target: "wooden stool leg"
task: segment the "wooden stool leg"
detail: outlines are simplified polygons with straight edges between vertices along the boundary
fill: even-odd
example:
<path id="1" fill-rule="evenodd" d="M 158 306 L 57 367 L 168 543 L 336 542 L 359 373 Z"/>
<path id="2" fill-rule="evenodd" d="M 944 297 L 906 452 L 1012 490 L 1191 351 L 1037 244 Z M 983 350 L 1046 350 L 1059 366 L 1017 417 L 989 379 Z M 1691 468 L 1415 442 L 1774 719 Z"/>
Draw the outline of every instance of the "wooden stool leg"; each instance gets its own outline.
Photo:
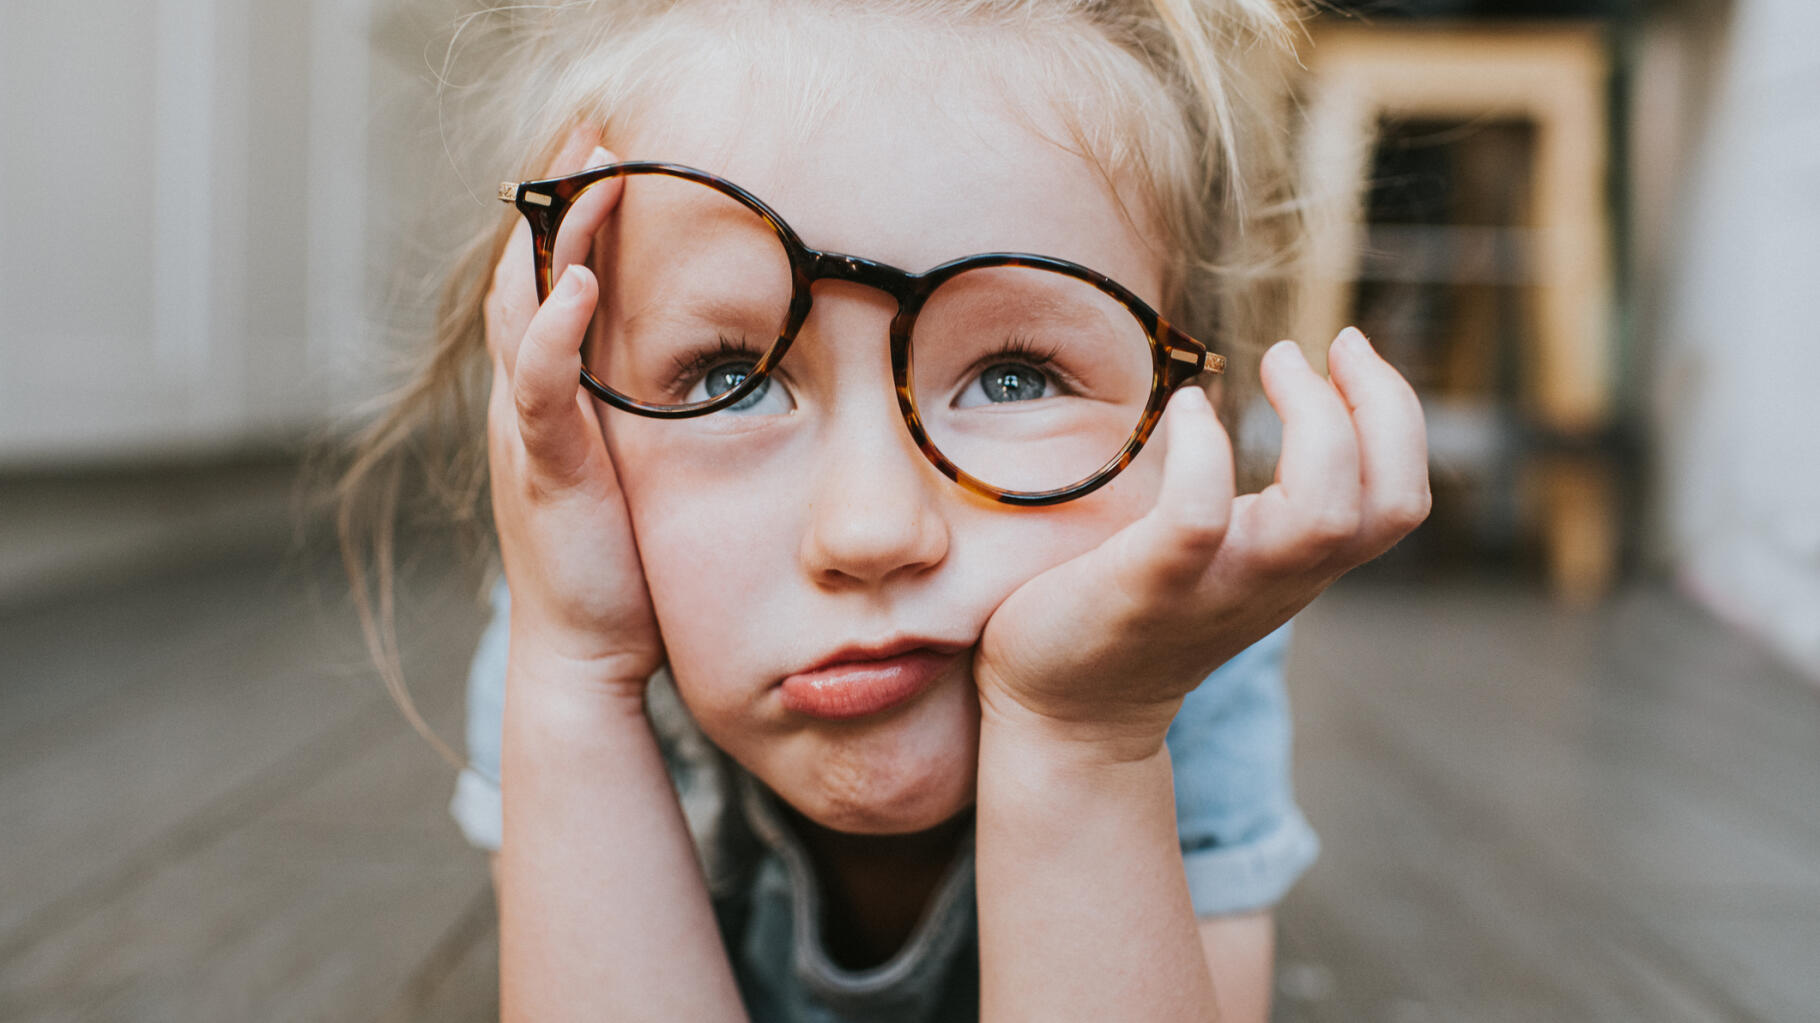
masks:
<path id="1" fill-rule="evenodd" d="M 1377 142 L 1379 110 L 1366 83 L 1348 75 L 1336 75 L 1319 80 L 1308 100 L 1300 176 L 1308 232 L 1299 282 L 1298 310 L 1292 335 L 1317 370 L 1324 372 L 1328 344 L 1350 318 L 1359 257 L 1364 241 L 1363 208 L 1373 150 Z"/>
<path id="2" fill-rule="evenodd" d="M 1582 454 L 1556 454 L 1545 457 L 1537 475 L 1540 486 L 1540 514 L 1546 562 L 1551 587 L 1558 598 L 1574 602 L 1592 602 L 1608 591 L 1615 576 L 1619 546 L 1618 489 L 1609 466 L 1598 456 Z"/>
<path id="3" fill-rule="evenodd" d="M 1609 66 L 1606 37 L 1600 27 L 1387 27 L 1339 23 L 1320 28 L 1311 55 L 1301 183 L 1307 200 L 1310 235 L 1302 275 L 1303 295 L 1295 335 L 1321 366 L 1326 342 L 1348 318 L 1364 229 L 1361 203 L 1380 116 L 1469 121 L 1488 118 L 1529 120 L 1537 129 L 1532 199 L 1533 343 L 1526 346 L 1525 405 L 1540 426 L 1563 440 L 1588 442 L 1609 426 L 1614 410 L 1615 359 L 1609 238 L 1604 194 L 1608 138 L 1605 103 Z M 1617 485 L 1594 456 L 1545 456 L 1531 476 L 1549 574 L 1557 593 L 1568 599 L 1593 597 L 1613 580 L 1618 554 Z"/>

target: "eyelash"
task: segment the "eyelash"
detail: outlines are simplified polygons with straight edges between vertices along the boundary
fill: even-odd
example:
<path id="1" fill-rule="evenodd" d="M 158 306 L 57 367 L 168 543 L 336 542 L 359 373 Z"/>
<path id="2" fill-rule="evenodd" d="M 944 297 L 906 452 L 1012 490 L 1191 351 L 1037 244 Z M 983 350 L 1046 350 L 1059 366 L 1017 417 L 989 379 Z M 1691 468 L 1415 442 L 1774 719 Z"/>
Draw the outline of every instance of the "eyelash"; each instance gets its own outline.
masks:
<path id="1" fill-rule="evenodd" d="M 1016 334 L 1010 336 L 1002 346 L 976 360 L 966 379 L 970 384 L 977 374 L 998 363 L 1008 361 L 1025 363 L 1051 374 L 1069 391 L 1078 391 L 1077 381 L 1059 365 L 1060 347 L 1053 345 L 1043 349 L 1028 335 Z"/>
<path id="2" fill-rule="evenodd" d="M 757 363 L 764 353 L 755 349 L 744 337 L 733 339 L 721 333 L 718 337 L 718 347 L 713 349 L 703 349 L 673 358 L 674 371 L 669 382 L 669 393 L 673 395 L 685 394 L 704 373 L 729 361 L 743 361 Z"/>
<path id="3" fill-rule="evenodd" d="M 758 362 L 764 353 L 757 350 L 744 338 L 733 339 L 721 333 L 717 348 L 701 350 L 674 358 L 674 370 L 669 385 L 671 394 L 685 394 L 708 371 L 729 361 Z M 1069 374 L 1058 365 L 1059 346 L 1041 347 L 1027 335 L 1013 334 L 1000 347 L 980 357 L 969 371 L 968 380 L 991 366 L 1004 361 L 1022 362 L 1052 374 L 1068 390 L 1078 390 L 1078 386 Z"/>

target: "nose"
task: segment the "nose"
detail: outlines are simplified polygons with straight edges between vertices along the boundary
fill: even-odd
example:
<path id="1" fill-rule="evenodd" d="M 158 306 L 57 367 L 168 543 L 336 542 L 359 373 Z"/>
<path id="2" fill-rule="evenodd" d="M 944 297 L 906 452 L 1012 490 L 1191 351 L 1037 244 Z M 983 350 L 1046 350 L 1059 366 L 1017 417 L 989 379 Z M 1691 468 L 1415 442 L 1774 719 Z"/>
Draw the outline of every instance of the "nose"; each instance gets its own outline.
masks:
<path id="1" fill-rule="evenodd" d="M 949 527 L 940 505 L 942 487 L 952 486 L 918 450 L 902 419 L 892 387 L 885 342 L 888 313 L 876 295 L 844 307 L 850 316 L 835 312 L 840 303 L 818 297 L 814 319 L 822 319 L 820 338 L 843 348 L 839 373 L 853 383 L 839 389 L 820 431 L 816 462 L 807 484 L 808 516 L 798 552 L 804 572 L 825 587 L 873 586 L 929 570 L 942 562 L 949 547 Z M 852 284 L 831 284 L 829 291 L 855 290 Z M 870 351 L 873 357 L 854 358 L 859 351 Z"/>
<path id="2" fill-rule="evenodd" d="M 809 491 L 808 521 L 799 550 L 804 570 L 823 586 L 875 585 L 932 569 L 944 559 L 949 545 L 948 525 L 938 507 L 932 482 L 944 482 L 911 443 L 901 421 L 871 423 L 861 432 L 837 425 L 826 442 Z"/>

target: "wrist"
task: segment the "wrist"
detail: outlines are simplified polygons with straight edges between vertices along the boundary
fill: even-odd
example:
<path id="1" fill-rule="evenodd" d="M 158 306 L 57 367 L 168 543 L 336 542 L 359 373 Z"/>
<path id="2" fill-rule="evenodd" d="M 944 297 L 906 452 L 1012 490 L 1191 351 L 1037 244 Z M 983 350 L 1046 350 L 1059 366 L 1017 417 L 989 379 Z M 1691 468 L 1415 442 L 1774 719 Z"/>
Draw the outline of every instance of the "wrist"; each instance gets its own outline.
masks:
<path id="1" fill-rule="evenodd" d="M 528 636 L 520 643 L 520 632 L 514 627 L 507 657 L 505 703 L 528 720 L 537 720 L 551 726 L 568 720 L 588 729 L 626 720 L 642 725 L 646 722 L 644 695 L 650 676 L 636 674 L 637 668 L 614 658 L 578 658 L 543 645 Z"/>
<path id="2" fill-rule="evenodd" d="M 981 739 L 982 761 L 988 748 L 1015 757 L 1050 765 L 1062 770 L 1131 765 L 1166 756 L 1165 738 L 1170 724 L 1181 704 L 1180 697 L 1162 704 L 1103 711 L 1088 709 L 1064 714 L 1039 711 L 990 686 L 981 685 Z"/>
<path id="3" fill-rule="evenodd" d="M 630 699 L 640 705 L 650 678 L 662 663 L 661 652 L 617 646 L 597 633 L 581 635 L 553 624 L 517 602 L 512 605 L 509 621 L 508 667 L 540 688 L 558 687 L 611 700 Z"/>

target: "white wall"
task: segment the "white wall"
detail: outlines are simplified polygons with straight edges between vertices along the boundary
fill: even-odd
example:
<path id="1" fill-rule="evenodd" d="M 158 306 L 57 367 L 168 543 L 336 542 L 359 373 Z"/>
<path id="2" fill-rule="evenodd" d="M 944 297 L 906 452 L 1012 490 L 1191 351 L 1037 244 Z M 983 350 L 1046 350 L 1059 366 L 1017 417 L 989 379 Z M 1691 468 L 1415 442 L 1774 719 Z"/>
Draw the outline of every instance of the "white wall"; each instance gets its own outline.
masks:
<path id="1" fill-rule="evenodd" d="M 300 435 L 355 391 L 354 357 L 366 345 L 369 294 L 368 183 L 369 0 L 98 0 L 81 4 L 8 0 L 0 6 L 0 284 L 0 468 L 124 460 L 229 450 Z"/>
<path id="2" fill-rule="evenodd" d="M 1688 172 L 1681 225 L 1665 238 L 1664 276 L 1650 320 L 1656 337 L 1654 404 L 1660 459 L 1660 514 L 1671 557 L 1688 587 L 1721 614 L 1767 636 L 1792 659 L 1820 677 L 1820 48 L 1820 4 L 1812 0 L 1739 0 L 1729 32 L 1705 40 L 1716 49 L 1711 98 Z"/>

